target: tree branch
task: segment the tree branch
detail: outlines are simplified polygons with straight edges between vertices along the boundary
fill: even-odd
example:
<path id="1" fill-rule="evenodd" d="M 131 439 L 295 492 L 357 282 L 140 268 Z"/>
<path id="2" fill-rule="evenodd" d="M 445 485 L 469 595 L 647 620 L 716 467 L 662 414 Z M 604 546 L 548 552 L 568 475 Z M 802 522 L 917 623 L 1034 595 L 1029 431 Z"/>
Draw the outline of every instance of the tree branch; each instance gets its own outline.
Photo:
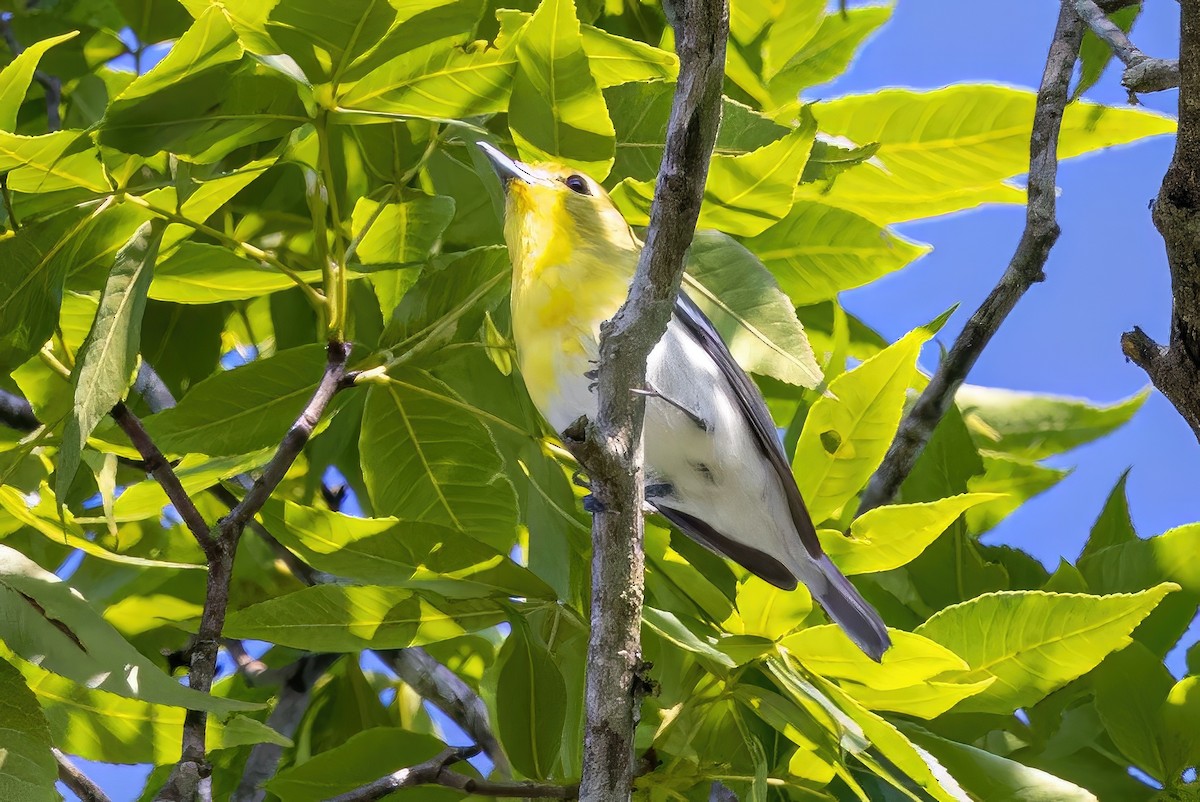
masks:
<path id="1" fill-rule="evenodd" d="M 207 693 L 212 686 L 221 634 L 228 604 L 235 553 L 242 531 L 271 495 L 305 445 L 334 395 L 343 387 L 350 348 L 348 343 L 330 342 L 327 348 L 327 365 L 321 380 L 308 404 L 283 438 L 275 454 L 245 496 L 217 525 L 215 541 L 208 560 L 209 566 L 205 600 L 197 634 L 194 640 L 189 675 L 189 687 Z M 206 757 L 206 733 L 207 715 L 205 711 L 188 710 L 184 718 L 182 754 L 168 781 L 155 798 L 177 802 L 192 802 L 211 770 Z"/>
<path id="2" fill-rule="evenodd" d="M 1121 83 L 1132 92 L 1150 92 L 1161 91 L 1179 86 L 1179 61 L 1150 58 L 1134 45 L 1125 32 L 1109 19 L 1106 12 L 1100 8 L 1094 0 L 1072 0 L 1073 9 L 1099 39 L 1107 44 L 1113 52 L 1126 66 Z"/>
<path id="3" fill-rule="evenodd" d="M 647 357 L 665 331 L 682 278 L 685 254 L 693 238 L 720 116 L 728 20 L 727 1 L 679 0 L 671 6 L 680 66 L 647 236 L 625 304 L 601 329 L 597 419 L 587 428 L 586 443 L 575 442 L 592 483 L 592 493 L 604 508 L 593 520 L 592 601 L 585 706 L 586 715 L 581 796 L 589 801 L 628 800 L 634 771 L 633 741 L 639 697 L 637 675 L 641 665 L 640 634 L 644 571 L 642 506 L 644 493 L 642 430 L 645 398 L 629 390 L 644 387 Z"/>
<path id="4" fill-rule="evenodd" d="M 316 682 L 334 662 L 342 656 L 337 654 L 313 654 L 302 657 L 290 667 L 275 705 L 266 721 L 267 725 L 289 739 L 294 735 L 311 701 L 311 690 Z M 237 788 L 231 798 L 231 802 L 260 802 L 266 798 L 265 783 L 276 774 L 283 750 L 281 745 L 269 743 L 261 743 L 254 746 L 247 761 Z M 261 672 L 255 679 L 261 679 L 266 672 Z"/>
<path id="5" fill-rule="evenodd" d="M 157 447 L 139 419 L 123 402 L 118 402 L 109 414 L 125 433 L 144 461 L 146 469 L 159 484 L 199 544 L 206 555 L 210 555 L 216 544 L 209 527 L 175 473 L 171 464 Z"/>
<path id="6" fill-rule="evenodd" d="M 1057 145 L 1071 77 L 1083 35 L 1083 25 L 1069 0 L 1063 0 L 1036 102 L 1031 136 L 1026 225 L 1013 256 L 1001 279 L 966 324 L 918 400 L 904 418 L 885 458 L 871 479 L 859 506 L 858 515 L 892 500 L 911 471 L 938 423 L 954 400 L 954 396 L 988 343 L 1028 288 L 1044 279 L 1043 268 L 1060 231 L 1056 219 Z"/>
<path id="7" fill-rule="evenodd" d="M 578 786 L 551 785 L 532 782 L 496 782 L 478 779 L 451 771 L 446 767 L 479 754 L 479 747 L 451 747 L 426 762 L 400 770 L 350 792 L 332 798 L 327 802 L 375 802 L 398 790 L 424 785 L 438 785 L 478 796 L 521 798 L 576 799 L 579 793 Z"/>
<path id="8" fill-rule="evenodd" d="M 58 748 L 51 748 L 58 767 L 59 779 L 83 802 L 110 802 L 110 798 L 105 793 L 95 782 L 88 777 Z"/>
<path id="9" fill-rule="evenodd" d="M 1172 282 L 1172 312 L 1169 342 L 1167 346 L 1158 345 L 1138 327 L 1122 335 L 1122 347 L 1126 356 L 1145 371 L 1153 383 L 1173 405 L 1200 439 L 1200 247 L 1200 140 L 1200 1 L 1184 0 L 1180 3 L 1181 17 L 1180 84 L 1178 126 L 1175 150 L 1153 207 L 1153 220 L 1165 243 Z"/>

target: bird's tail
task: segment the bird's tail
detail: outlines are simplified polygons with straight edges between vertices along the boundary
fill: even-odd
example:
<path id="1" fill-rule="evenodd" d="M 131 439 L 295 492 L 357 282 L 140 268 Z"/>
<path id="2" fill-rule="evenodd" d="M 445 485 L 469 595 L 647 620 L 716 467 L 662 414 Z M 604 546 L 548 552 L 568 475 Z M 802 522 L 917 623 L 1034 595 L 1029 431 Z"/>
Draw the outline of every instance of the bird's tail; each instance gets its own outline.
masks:
<path id="1" fill-rule="evenodd" d="M 865 653 L 878 663 L 892 643 L 885 624 L 879 615 L 825 554 L 818 558 L 809 562 L 819 571 L 819 576 L 805 582 L 813 596 L 829 616 L 850 638 Z"/>

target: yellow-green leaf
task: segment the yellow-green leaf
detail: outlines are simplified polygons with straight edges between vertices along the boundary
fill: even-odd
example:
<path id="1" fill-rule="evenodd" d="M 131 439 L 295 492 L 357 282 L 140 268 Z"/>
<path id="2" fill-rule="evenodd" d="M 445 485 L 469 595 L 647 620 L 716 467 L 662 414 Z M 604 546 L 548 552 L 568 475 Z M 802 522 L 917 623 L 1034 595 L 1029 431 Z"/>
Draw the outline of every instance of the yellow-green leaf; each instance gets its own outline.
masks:
<path id="1" fill-rule="evenodd" d="M 1099 664 L 1108 654 L 1129 644 L 1131 632 L 1178 584 L 1163 583 L 1141 593 L 1101 596 L 1049 593 L 1041 591 L 1007 591 L 987 594 L 942 610 L 918 627 L 916 632 L 953 650 L 970 664 L 971 671 L 955 679 L 974 682 L 992 676 L 998 679 L 989 689 L 955 707 L 958 712 L 987 712 L 1007 714 L 1018 708 L 1027 707 Z"/>
<path id="2" fill-rule="evenodd" d="M 951 650 L 921 635 L 893 629 L 889 630 L 893 645 L 878 663 L 869 658 L 835 625 L 830 624 L 807 628 L 784 639 L 781 645 L 808 669 L 828 678 L 849 680 L 879 690 L 893 690 L 919 684 L 934 677 L 968 671 L 968 664 Z"/>

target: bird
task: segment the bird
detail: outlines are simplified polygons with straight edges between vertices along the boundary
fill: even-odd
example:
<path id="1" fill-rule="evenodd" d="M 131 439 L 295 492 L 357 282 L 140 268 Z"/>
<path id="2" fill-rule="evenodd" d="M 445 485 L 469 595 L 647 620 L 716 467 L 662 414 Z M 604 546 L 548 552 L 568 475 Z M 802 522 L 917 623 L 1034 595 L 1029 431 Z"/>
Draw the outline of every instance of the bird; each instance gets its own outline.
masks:
<path id="1" fill-rule="evenodd" d="M 772 585 L 790 591 L 802 583 L 829 616 L 867 656 L 879 663 L 891 640 L 881 617 L 824 553 L 764 399 L 701 309 L 681 288 L 665 333 L 648 355 L 646 387 L 630 389 L 646 396 L 643 436 L 647 504 L 702 546 L 730 559 Z M 600 183 L 562 163 L 521 163 L 485 141 L 477 142 L 504 187 L 504 234 L 512 268 L 511 320 L 518 365 L 534 406 L 559 434 L 584 415 L 593 420 L 598 410 L 595 383 L 601 324 L 613 317 L 627 296 L 643 245 Z"/>

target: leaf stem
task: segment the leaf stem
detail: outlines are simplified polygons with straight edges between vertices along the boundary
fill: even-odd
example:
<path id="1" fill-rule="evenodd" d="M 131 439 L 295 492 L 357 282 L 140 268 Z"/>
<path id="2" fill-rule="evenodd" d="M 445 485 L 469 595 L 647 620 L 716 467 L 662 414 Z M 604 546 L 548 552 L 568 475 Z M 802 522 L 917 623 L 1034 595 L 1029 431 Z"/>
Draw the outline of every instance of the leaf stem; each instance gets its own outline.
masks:
<path id="1" fill-rule="evenodd" d="M 328 112 L 324 112 L 317 121 L 315 127 L 318 141 L 319 161 L 315 185 L 309 188 L 311 209 L 313 215 L 315 241 L 322 268 L 328 311 L 328 333 L 331 340 L 340 341 L 344 339 L 347 320 L 347 283 L 341 227 L 343 222 L 333 176 L 328 124 Z M 330 229 L 332 229 L 333 251 L 329 247 Z"/>

